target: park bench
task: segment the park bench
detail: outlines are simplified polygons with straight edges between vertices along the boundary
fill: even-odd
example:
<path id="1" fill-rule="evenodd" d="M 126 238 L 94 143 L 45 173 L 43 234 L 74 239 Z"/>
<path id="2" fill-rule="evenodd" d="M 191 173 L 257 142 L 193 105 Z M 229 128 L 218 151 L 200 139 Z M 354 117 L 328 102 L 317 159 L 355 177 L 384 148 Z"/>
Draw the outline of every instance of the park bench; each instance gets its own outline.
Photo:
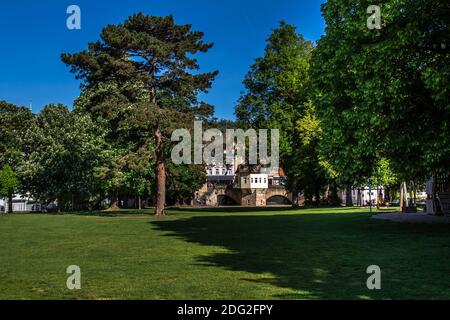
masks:
<path id="1" fill-rule="evenodd" d="M 442 193 L 437 193 L 437 199 L 439 203 L 439 205 L 443 214 L 450 214 L 450 193 L 448 192 L 440 192 Z"/>

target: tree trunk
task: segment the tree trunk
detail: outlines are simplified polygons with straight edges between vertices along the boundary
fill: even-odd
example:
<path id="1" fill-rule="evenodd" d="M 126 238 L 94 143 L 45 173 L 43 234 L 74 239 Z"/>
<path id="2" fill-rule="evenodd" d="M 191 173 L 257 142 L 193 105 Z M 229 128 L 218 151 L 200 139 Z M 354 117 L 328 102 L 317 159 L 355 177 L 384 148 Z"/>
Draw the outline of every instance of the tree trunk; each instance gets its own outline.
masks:
<path id="1" fill-rule="evenodd" d="M 58 197 L 56 201 L 57 201 L 57 212 L 60 213 L 61 211 L 61 209 L 63 205 L 63 194 L 61 193 Z"/>
<path id="2" fill-rule="evenodd" d="M 298 188 L 298 179 L 296 178 L 294 178 L 292 184 L 292 206 L 293 208 L 297 208 L 299 207 Z"/>
<path id="3" fill-rule="evenodd" d="M 387 202 L 387 205 L 390 201 L 390 189 L 389 187 L 385 187 L 384 200 L 386 204 Z"/>
<path id="4" fill-rule="evenodd" d="M 162 137 L 162 134 L 158 125 L 154 129 L 154 134 L 156 141 L 156 147 L 155 151 L 156 155 L 156 162 L 155 166 L 156 184 L 157 191 L 156 194 L 156 199 L 155 216 L 165 216 L 166 188 L 166 167 Z"/>
<path id="5" fill-rule="evenodd" d="M 379 207 L 380 200 L 379 202 L 380 198 L 379 186 L 377 184 L 376 191 L 376 208 L 379 209 L 380 205 Z"/>
<path id="6" fill-rule="evenodd" d="M 408 193 L 406 185 L 406 182 L 402 182 L 401 184 L 400 193 L 400 211 L 402 212 L 406 212 L 406 208 L 408 207 L 408 198 L 407 193 Z"/>
<path id="7" fill-rule="evenodd" d="M 315 193 L 315 199 L 314 203 L 316 206 L 320 206 L 320 189 L 318 188 L 317 187 L 314 193 Z"/>
<path id="8" fill-rule="evenodd" d="M 9 193 L 8 198 L 8 213 L 13 213 L 13 194 L 11 193 Z"/>
<path id="9" fill-rule="evenodd" d="M 353 206 L 352 193 L 352 188 L 351 184 L 348 184 L 346 187 L 346 206 Z"/>
<path id="10" fill-rule="evenodd" d="M 155 216 L 165 216 L 166 188 L 166 166 L 164 152 L 164 148 L 163 137 L 159 123 L 155 123 L 157 124 L 153 128 L 153 132 L 155 139 L 156 145 L 155 149 L 156 161 L 155 165 L 156 187 L 156 199 Z M 158 105 L 156 87 L 152 83 L 149 90 L 153 112 L 162 112 Z M 153 79 L 156 74 L 157 70 L 157 58 L 155 55 L 150 62 L 151 66 L 150 74 Z"/>
<path id="11" fill-rule="evenodd" d="M 331 184 L 331 205 L 336 206 L 340 205 L 340 201 L 338 195 L 337 186 L 335 181 L 334 180 Z"/>
<path id="12" fill-rule="evenodd" d="M 118 192 L 114 192 L 112 196 L 111 197 L 111 202 L 110 207 L 109 209 L 113 210 L 117 210 L 119 209 L 118 200 L 119 202 L 118 196 Z"/>
<path id="13" fill-rule="evenodd" d="M 141 196 L 139 194 L 138 198 L 138 202 L 139 210 L 142 210 Z"/>

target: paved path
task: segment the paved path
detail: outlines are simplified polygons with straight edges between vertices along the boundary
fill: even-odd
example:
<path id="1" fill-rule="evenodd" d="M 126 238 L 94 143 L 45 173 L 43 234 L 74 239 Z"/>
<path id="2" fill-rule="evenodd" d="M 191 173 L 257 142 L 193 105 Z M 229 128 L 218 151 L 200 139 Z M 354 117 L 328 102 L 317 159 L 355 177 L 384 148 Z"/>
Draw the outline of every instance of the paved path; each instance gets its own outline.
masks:
<path id="1" fill-rule="evenodd" d="M 372 218 L 377 219 L 385 220 L 389 220 L 397 222 L 414 223 L 450 223 L 450 216 L 446 216 L 442 217 L 433 215 L 428 215 L 424 213 L 388 213 L 382 214 L 373 215 Z"/>

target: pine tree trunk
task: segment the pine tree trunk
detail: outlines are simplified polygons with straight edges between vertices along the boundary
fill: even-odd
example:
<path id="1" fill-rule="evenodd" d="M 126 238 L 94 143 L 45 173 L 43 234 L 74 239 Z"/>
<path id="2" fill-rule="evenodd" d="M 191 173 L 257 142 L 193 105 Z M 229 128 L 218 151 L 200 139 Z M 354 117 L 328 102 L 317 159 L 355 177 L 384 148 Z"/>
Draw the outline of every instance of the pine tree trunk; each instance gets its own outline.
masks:
<path id="1" fill-rule="evenodd" d="M 299 207 L 298 188 L 298 179 L 296 178 L 294 178 L 292 184 L 292 206 L 293 208 L 297 208 Z"/>
<path id="2" fill-rule="evenodd" d="M 11 192 L 8 196 L 8 213 L 13 213 L 13 195 Z"/>
<path id="3" fill-rule="evenodd" d="M 158 159 L 157 162 L 156 167 L 157 189 L 156 206 L 155 211 L 155 215 L 160 216 L 164 216 L 165 214 L 165 205 L 166 173 L 166 169 L 164 159 Z"/>
<path id="4" fill-rule="evenodd" d="M 164 151 L 162 138 L 162 134 L 160 130 L 159 126 L 154 128 L 154 134 L 156 141 L 156 160 L 155 169 L 157 194 L 156 195 L 156 201 L 155 216 L 165 216 L 165 207 L 166 185 L 166 165 L 164 155 Z"/>
<path id="5" fill-rule="evenodd" d="M 166 165 L 164 153 L 164 148 L 163 137 L 159 123 L 155 123 L 157 124 L 153 128 L 153 132 L 155 139 L 156 145 L 155 149 L 156 161 L 155 165 L 156 187 L 156 199 L 155 216 L 165 216 L 166 188 Z M 151 100 L 152 108 L 156 113 L 161 111 L 158 106 L 157 97 L 157 91 L 153 83 L 150 87 L 150 96 Z M 150 73 L 153 79 L 157 71 L 157 58 L 155 55 L 150 63 L 151 65 Z"/>

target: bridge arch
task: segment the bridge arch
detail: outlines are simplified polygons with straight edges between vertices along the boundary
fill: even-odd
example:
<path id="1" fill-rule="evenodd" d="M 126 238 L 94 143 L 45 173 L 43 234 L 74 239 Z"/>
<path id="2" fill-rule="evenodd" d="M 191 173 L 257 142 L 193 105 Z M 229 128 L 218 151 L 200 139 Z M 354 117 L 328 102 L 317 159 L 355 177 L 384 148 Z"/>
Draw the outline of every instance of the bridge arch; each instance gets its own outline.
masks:
<path id="1" fill-rule="evenodd" d="M 220 206 L 235 206 L 239 204 L 231 197 L 227 195 L 223 194 L 217 196 L 217 204 Z"/>
<path id="2" fill-rule="evenodd" d="M 291 204 L 291 202 L 287 196 L 281 195 L 273 195 L 266 200 L 266 205 L 270 206 L 271 205 L 287 205 Z"/>

